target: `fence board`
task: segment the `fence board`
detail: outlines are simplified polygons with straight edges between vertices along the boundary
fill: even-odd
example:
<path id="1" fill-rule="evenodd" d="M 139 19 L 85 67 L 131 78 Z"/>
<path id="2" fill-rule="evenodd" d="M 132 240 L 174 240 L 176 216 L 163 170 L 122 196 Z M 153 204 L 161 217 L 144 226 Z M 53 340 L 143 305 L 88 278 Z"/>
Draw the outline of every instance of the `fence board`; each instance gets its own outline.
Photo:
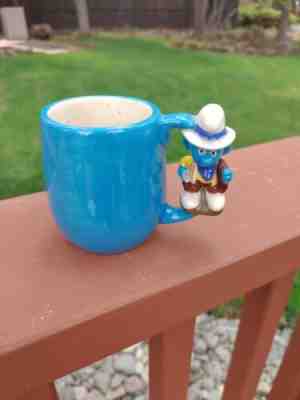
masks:
<path id="1" fill-rule="evenodd" d="M 189 380 L 191 357 L 193 343 L 194 329 L 194 319 L 183 323 L 180 326 L 156 336 L 150 340 L 150 399 L 161 400 L 182 400 L 187 398 L 187 393 Z"/>
<path id="2" fill-rule="evenodd" d="M 284 399 L 293 400 L 300 400 L 300 319 L 297 326 L 297 327 L 291 339 L 288 349 L 286 353 L 279 372 L 276 378 L 270 395 L 269 400 L 280 400 Z"/>
<path id="3" fill-rule="evenodd" d="M 263 287 L 257 289 L 246 296 L 246 301 L 241 320 L 240 328 L 226 385 L 223 400 L 251 400 L 255 397 L 257 385 L 265 363 L 280 318 L 288 301 L 289 294 L 292 287 L 294 274 L 282 278 Z"/>
<path id="4" fill-rule="evenodd" d="M 53 383 L 49 384 L 47 384 L 40 387 L 29 393 L 25 394 L 22 398 L 17 400 L 59 400 L 55 387 Z"/>

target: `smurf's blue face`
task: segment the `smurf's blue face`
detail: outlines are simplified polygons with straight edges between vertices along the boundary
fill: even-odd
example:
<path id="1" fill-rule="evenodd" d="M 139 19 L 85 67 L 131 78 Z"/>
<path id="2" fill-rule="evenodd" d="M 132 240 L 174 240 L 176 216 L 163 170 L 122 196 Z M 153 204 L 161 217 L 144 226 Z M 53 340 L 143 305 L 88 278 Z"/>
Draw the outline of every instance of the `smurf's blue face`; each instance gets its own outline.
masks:
<path id="1" fill-rule="evenodd" d="M 212 167 L 218 164 L 218 163 L 222 156 L 223 152 L 224 151 L 220 150 L 214 151 L 206 150 L 192 146 L 191 152 L 194 160 L 197 164 L 198 166 L 206 168 L 208 167 Z"/>
<path id="2" fill-rule="evenodd" d="M 194 160 L 197 164 L 199 167 L 206 168 L 211 168 L 217 165 L 223 155 L 227 154 L 231 151 L 230 147 L 225 148 L 225 149 L 213 150 L 207 150 L 197 147 L 190 143 L 185 140 L 184 141 L 185 145 L 191 153 Z"/>

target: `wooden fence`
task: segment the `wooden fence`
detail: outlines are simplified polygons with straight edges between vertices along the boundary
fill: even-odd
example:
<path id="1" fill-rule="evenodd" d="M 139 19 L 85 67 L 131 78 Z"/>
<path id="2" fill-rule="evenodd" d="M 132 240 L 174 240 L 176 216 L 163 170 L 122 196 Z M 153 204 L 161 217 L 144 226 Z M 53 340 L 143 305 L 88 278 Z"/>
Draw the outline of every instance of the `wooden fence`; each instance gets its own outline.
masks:
<path id="1" fill-rule="evenodd" d="M 101 27 L 106 28 L 128 26 L 144 28 L 160 27 L 181 29 L 186 28 L 192 28 L 194 25 L 194 0 L 88 0 L 88 4 L 91 26 L 94 28 Z M 78 27 L 77 15 L 75 9 L 74 0 L 19 0 L 19 4 L 24 6 L 28 23 L 29 26 L 36 23 L 48 23 L 56 29 L 72 30 Z M 237 8 L 238 0 L 228 0 L 224 16 L 232 13 L 232 22 L 235 23 L 237 14 L 231 12 Z M 0 7 L 13 5 L 13 0 L 0 0 Z"/>
<path id="2" fill-rule="evenodd" d="M 88 4 L 90 15 L 90 20 L 92 27 L 104 27 L 133 26 L 147 28 L 163 26 L 170 28 L 187 28 L 193 26 L 193 0 L 92 0 L 88 0 Z M 29 25 L 33 23 L 49 23 L 56 29 L 74 29 L 78 26 L 76 14 L 73 0 L 43 0 L 39 1 L 31 0 L 23 0 Z"/>

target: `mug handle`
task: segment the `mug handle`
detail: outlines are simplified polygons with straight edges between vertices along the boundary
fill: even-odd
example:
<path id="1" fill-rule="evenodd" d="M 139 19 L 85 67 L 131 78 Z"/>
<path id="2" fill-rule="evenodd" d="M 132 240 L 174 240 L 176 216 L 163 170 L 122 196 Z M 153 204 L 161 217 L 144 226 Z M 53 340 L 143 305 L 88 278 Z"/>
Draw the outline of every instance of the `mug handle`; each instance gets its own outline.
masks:
<path id="1" fill-rule="evenodd" d="M 170 130 L 175 128 L 180 129 L 195 129 L 196 123 L 193 114 L 183 113 L 175 113 L 161 116 L 160 124 L 163 130 L 162 144 L 166 145 L 168 143 L 170 136 Z M 185 221 L 193 218 L 193 214 L 187 211 L 182 208 L 175 207 L 167 203 L 163 203 L 162 206 L 160 216 L 160 224 L 171 224 Z"/>

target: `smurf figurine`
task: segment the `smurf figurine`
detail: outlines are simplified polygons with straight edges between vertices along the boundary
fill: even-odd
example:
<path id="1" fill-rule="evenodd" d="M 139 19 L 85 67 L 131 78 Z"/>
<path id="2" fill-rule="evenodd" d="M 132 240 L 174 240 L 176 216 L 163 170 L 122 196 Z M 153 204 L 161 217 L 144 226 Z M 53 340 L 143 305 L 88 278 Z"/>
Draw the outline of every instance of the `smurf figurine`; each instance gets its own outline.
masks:
<path id="1" fill-rule="evenodd" d="M 178 169 L 178 174 L 182 180 L 183 188 L 180 199 L 182 207 L 193 214 L 216 215 L 220 214 L 223 210 L 225 205 L 225 193 L 229 184 L 233 178 L 233 173 L 222 157 L 231 151 L 231 147 L 236 137 L 236 133 L 233 129 L 226 127 L 224 111 L 222 107 L 216 104 L 209 104 L 202 108 L 196 117 L 196 126 L 195 130 L 183 130 L 184 142 L 185 146 L 192 153 L 183 158 Z"/>

